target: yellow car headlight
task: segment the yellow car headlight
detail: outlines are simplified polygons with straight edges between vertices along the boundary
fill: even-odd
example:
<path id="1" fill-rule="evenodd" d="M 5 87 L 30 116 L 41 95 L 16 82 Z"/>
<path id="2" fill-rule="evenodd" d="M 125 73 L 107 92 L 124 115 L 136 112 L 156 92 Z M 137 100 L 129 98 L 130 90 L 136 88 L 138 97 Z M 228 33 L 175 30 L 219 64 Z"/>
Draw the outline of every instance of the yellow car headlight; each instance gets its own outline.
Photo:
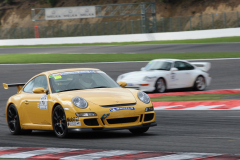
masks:
<path id="1" fill-rule="evenodd" d="M 139 99 L 140 100 L 144 103 L 148 104 L 150 101 L 150 100 L 149 96 L 145 93 L 140 91 L 140 93 L 139 91 L 137 95 Z"/>
<path id="2" fill-rule="evenodd" d="M 84 98 L 78 97 L 74 97 L 72 100 L 72 102 L 75 106 L 79 108 L 84 109 L 88 107 L 88 103 L 87 102 Z"/>

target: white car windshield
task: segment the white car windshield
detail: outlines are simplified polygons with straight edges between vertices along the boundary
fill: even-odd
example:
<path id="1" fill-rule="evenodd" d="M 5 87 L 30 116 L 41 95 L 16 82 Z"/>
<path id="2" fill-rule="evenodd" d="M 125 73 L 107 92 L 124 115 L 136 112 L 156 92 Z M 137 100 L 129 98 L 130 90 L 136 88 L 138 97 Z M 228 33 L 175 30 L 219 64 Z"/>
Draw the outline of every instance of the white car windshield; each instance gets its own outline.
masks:
<path id="1" fill-rule="evenodd" d="M 71 72 L 66 72 L 53 74 L 49 76 L 50 86 L 51 84 L 52 93 L 62 92 L 66 91 L 77 90 L 91 89 L 98 88 L 113 88 L 120 87 L 117 83 L 106 74 L 104 72 L 100 71 L 75 71 Z"/>
<path id="2" fill-rule="evenodd" d="M 173 62 L 159 61 L 152 61 L 148 63 L 144 69 L 145 70 L 164 70 L 169 71 L 171 69 L 172 63 Z"/>

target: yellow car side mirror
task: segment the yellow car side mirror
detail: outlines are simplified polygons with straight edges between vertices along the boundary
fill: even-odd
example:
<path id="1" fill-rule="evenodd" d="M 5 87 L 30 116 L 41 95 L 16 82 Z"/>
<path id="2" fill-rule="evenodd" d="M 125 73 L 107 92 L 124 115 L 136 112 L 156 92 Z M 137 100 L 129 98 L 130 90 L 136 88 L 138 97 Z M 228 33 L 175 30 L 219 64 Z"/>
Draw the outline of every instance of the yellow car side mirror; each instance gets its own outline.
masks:
<path id="1" fill-rule="evenodd" d="M 47 90 L 41 87 L 33 89 L 33 93 L 47 93 Z"/>
<path id="2" fill-rule="evenodd" d="M 125 82 L 118 82 L 118 83 L 123 89 L 126 85 L 127 87 L 127 83 Z"/>

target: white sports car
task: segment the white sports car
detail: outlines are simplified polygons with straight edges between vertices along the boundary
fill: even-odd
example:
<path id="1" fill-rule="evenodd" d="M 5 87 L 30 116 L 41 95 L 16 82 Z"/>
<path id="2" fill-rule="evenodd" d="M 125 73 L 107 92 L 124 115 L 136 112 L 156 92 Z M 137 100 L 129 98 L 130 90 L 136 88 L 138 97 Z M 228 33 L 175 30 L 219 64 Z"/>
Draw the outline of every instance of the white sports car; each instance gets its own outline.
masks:
<path id="1" fill-rule="evenodd" d="M 162 93 L 169 89 L 188 88 L 193 88 L 196 90 L 201 91 L 206 89 L 206 87 L 210 85 L 211 79 L 210 74 L 206 72 L 211 68 L 211 64 L 207 62 L 197 62 L 191 63 L 187 61 L 183 60 L 173 59 L 156 59 L 151 61 L 143 68 L 139 71 L 131 72 L 123 74 L 118 77 L 117 82 L 127 82 L 127 88 L 133 88 L 138 89 L 142 91 L 149 92 L 153 92 L 153 91 L 157 92 Z"/>

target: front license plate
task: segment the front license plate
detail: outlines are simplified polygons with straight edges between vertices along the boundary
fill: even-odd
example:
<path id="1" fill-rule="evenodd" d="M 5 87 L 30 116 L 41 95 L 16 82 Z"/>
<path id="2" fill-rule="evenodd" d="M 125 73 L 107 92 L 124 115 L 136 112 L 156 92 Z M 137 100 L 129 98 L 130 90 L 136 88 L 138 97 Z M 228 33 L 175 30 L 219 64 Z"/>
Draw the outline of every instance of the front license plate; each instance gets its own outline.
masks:
<path id="1" fill-rule="evenodd" d="M 109 109 L 111 113 L 112 112 L 124 110 L 135 110 L 135 108 L 133 107 L 116 107 L 118 108 L 113 108 Z"/>
<path id="2" fill-rule="evenodd" d="M 77 122 L 68 122 L 68 126 L 81 126 L 81 122 L 79 121 L 75 121 Z"/>

